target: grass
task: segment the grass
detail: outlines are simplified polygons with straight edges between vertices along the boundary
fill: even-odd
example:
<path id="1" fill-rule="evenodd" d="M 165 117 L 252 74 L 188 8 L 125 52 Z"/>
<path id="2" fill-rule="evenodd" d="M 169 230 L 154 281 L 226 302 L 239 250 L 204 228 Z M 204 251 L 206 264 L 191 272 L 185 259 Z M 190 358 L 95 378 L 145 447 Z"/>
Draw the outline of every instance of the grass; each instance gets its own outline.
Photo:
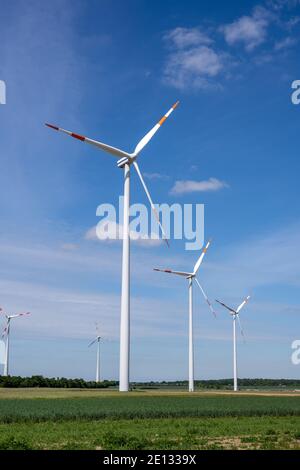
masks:
<path id="1" fill-rule="evenodd" d="M 148 449 L 240 449 L 300 449 L 300 396 L 266 396 L 239 394 L 196 393 L 196 394 L 164 392 L 135 392 L 127 394 L 106 391 L 80 392 L 48 390 L 37 391 L 11 390 L 0 393 L 0 449 Z"/>
<path id="2" fill-rule="evenodd" d="M 58 398 L 54 400 L 49 398 L 27 399 L 10 399 L 0 400 L 0 423 L 29 422 L 56 421 L 94 419 L 109 419 L 162 418 L 205 417 L 213 418 L 218 417 L 257 416 L 300 416 L 300 397 L 235 396 L 186 396 L 173 396 L 169 395 L 151 396 L 144 395 L 134 396 L 129 395 L 81 398 Z"/>
<path id="3" fill-rule="evenodd" d="M 172 450 L 177 449 L 189 450 L 196 449 L 300 449 L 300 424 L 298 418 L 283 417 L 275 418 L 270 417 L 258 418 L 240 417 L 242 418 L 179 418 L 118 420 L 118 424 L 108 419 L 97 421 L 74 421 L 60 422 L 24 423 L 5 425 L 0 425 L 0 449 L 48 449 L 52 450 L 101 449 L 109 450 L 120 449 Z"/>

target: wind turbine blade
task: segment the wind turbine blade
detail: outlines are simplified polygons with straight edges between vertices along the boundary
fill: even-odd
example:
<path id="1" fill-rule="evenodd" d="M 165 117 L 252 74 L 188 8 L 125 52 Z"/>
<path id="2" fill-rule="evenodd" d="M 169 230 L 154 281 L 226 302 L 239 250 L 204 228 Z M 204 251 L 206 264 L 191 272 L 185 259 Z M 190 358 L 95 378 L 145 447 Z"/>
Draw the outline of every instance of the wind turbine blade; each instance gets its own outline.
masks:
<path id="1" fill-rule="evenodd" d="M 8 327 L 6 326 L 3 331 L 1 336 L 3 339 L 6 335 L 8 330 Z"/>
<path id="2" fill-rule="evenodd" d="M 196 277 L 195 276 L 195 280 L 202 293 L 204 298 L 208 305 L 211 311 L 214 316 L 215 318 L 216 316 L 216 314 L 211 303 L 208 298 L 201 285 Z"/>
<path id="3" fill-rule="evenodd" d="M 178 105 L 180 101 L 177 101 L 170 109 L 160 120 L 144 137 L 140 140 L 135 149 L 134 154 L 136 157 L 141 151 L 148 143 L 159 129 L 161 126 Z"/>
<path id="4" fill-rule="evenodd" d="M 169 246 L 169 243 L 166 235 L 162 225 L 160 221 L 158 213 L 155 207 L 147 187 L 141 173 L 138 165 L 136 161 L 133 161 L 134 168 L 135 168 L 139 177 L 145 192 L 149 201 L 154 214 L 158 224 L 161 229 L 164 239 L 167 245 Z"/>
<path id="5" fill-rule="evenodd" d="M 245 300 L 240 304 L 236 311 L 236 313 L 239 313 L 240 311 L 246 304 L 249 300 L 250 298 L 250 296 L 247 296 Z"/>
<path id="6" fill-rule="evenodd" d="M 175 271 L 168 269 L 162 269 L 154 268 L 154 271 L 162 272 L 170 274 L 173 274 L 181 276 L 188 277 L 192 275 L 192 273 L 183 272 L 179 271 Z"/>
<path id="7" fill-rule="evenodd" d="M 236 315 L 238 322 L 241 333 L 241 334 L 243 337 L 245 343 L 245 337 L 241 322 L 238 314 L 236 314 Z"/>
<path id="8" fill-rule="evenodd" d="M 89 347 L 93 345 L 98 339 L 98 337 L 97 337 L 87 346 Z"/>
<path id="9" fill-rule="evenodd" d="M 203 249 L 200 256 L 197 261 L 194 267 L 193 274 L 196 274 L 202 262 L 206 252 L 209 247 L 211 243 L 211 238 Z"/>
<path id="10" fill-rule="evenodd" d="M 236 311 L 230 307 L 228 306 L 224 303 L 216 299 L 216 303 L 217 302 L 224 307 L 230 311 L 231 313 L 236 314 Z"/>
<path id="11" fill-rule="evenodd" d="M 50 128 L 64 133 L 83 142 L 85 142 L 89 144 L 97 147 L 104 151 L 113 155 L 119 158 L 120 157 L 129 157 L 130 159 L 131 155 L 127 152 L 125 152 L 119 149 L 98 141 L 89 138 L 72 132 L 56 126 L 46 123 L 45 125 Z"/>
<path id="12" fill-rule="evenodd" d="M 26 312 L 24 313 L 20 313 L 15 315 L 11 315 L 10 318 L 16 318 L 22 316 L 30 315 L 30 312 Z"/>

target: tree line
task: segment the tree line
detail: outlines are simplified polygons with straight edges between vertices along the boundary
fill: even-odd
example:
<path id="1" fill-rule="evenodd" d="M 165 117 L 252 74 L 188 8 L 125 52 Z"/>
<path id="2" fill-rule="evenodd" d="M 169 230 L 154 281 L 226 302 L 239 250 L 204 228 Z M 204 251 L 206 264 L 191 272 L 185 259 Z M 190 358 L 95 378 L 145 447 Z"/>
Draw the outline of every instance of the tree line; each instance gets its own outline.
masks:
<path id="1" fill-rule="evenodd" d="M 35 375 L 30 377 L 12 376 L 0 376 L 0 387 L 13 388 L 41 387 L 54 388 L 71 388 L 100 389 L 118 386 L 119 382 L 115 381 L 104 380 L 100 382 L 91 381 L 87 381 L 81 378 L 66 378 L 62 377 L 54 378 L 49 378 L 39 375 Z M 239 380 L 239 386 L 243 388 L 296 388 L 300 388 L 300 380 L 294 379 L 285 379 L 245 378 Z M 178 388 L 187 388 L 188 381 L 150 381 L 148 382 L 131 382 L 131 389 L 135 389 Z M 228 390 L 232 389 L 232 378 L 227 379 L 205 380 L 195 381 L 195 387 L 199 389 L 205 389 Z"/>
<path id="2" fill-rule="evenodd" d="M 284 379 L 248 378 L 239 379 L 239 386 L 245 388 L 264 388 L 262 387 L 269 388 L 277 387 L 280 388 L 300 388 L 300 380 L 296 379 Z M 232 389 L 233 378 L 228 378 L 226 379 L 202 380 L 195 380 L 195 387 L 199 389 Z M 138 388 L 142 387 L 147 388 L 160 388 L 183 387 L 187 387 L 188 381 L 153 381 L 141 383 L 137 382 L 131 384 L 133 388 Z"/>
<path id="3" fill-rule="evenodd" d="M 32 388 L 36 387 L 59 388 L 87 388 L 91 389 L 100 388 L 105 388 L 112 387 L 118 385 L 118 381 L 111 381 L 105 380 L 100 382 L 90 381 L 85 381 L 84 379 L 78 378 L 73 379 L 61 377 L 62 378 L 49 378 L 38 375 L 29 377 L 13 376 L 0 376 L 0 387 L 15 388 L 25 388 L 29 387 Z"/>

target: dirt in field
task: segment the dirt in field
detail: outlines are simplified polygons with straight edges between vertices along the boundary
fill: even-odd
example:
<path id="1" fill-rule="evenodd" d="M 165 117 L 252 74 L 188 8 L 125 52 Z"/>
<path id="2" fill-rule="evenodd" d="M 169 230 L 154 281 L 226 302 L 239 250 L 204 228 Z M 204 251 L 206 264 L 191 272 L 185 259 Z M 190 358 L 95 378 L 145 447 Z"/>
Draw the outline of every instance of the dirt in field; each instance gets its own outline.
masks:
<path id="1" fill-rule="evenodd" d="M 247 436 L 223 437 L 215 437 L 203 439 L 199 442 L 199 449 L 212 449 L 235 450 L 262 450 L 275 449 L 298 450 L 300 449 L 300 439 L 292 438 L 287 439 L 280 436 L 267 436 L 257 435 L 255 436 L 251 435 Z"/>

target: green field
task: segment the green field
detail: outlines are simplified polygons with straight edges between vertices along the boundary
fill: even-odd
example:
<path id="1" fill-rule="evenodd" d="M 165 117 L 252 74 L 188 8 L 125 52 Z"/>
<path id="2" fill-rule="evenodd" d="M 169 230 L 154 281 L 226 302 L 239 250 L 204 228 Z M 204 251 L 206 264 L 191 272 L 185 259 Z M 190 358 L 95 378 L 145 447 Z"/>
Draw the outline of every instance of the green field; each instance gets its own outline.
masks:
<path id="1" fill-rule="evenodd" d="M 300 396 L 284 394 L 253 395 L 245 394 L 197 393 L 193 394 L 168 392 L 135 392 L 127 394 L 105 391 L 39 390 L 2 390 L 0 392 L 0 449 L 167 449 L 218 449 L 222 448 L 255 449 L 300 449 Z"/>

